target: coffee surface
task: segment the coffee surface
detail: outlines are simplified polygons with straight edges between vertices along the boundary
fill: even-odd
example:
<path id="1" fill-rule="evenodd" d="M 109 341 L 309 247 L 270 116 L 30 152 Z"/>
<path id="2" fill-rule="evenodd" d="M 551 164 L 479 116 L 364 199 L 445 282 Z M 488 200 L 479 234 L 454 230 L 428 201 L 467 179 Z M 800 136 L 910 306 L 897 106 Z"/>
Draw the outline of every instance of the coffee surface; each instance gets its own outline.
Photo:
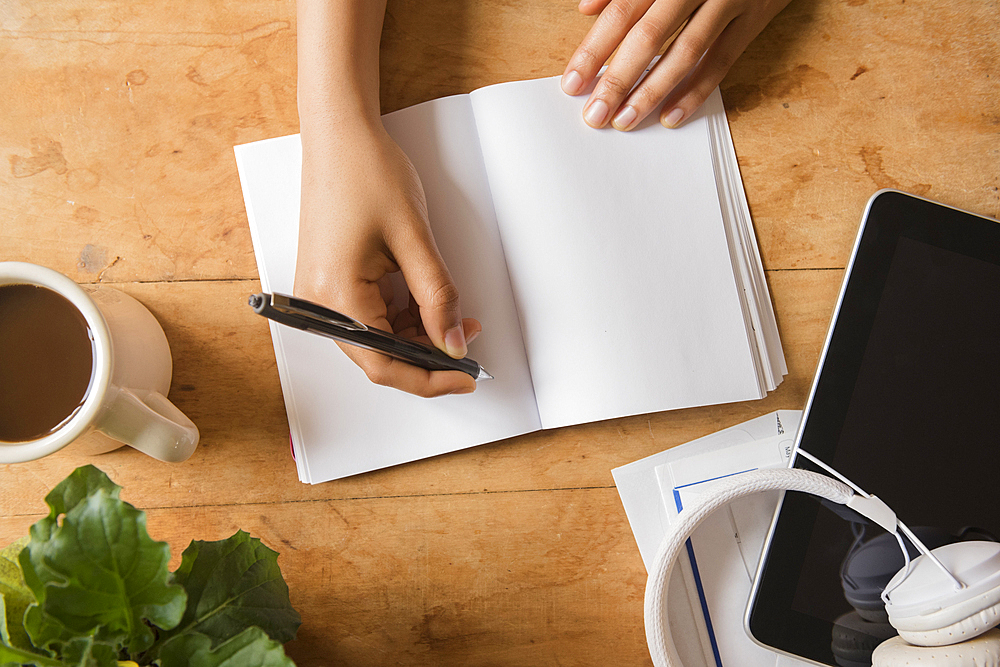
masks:
<path id="1" fill-rule="evenodd" d="M 93 369 L 93 346 L 89 328 L 82 314 L 66 298 L 51 290 L 33 285 L 2 285 L 0 289 L 0 442 L 22 442 L 38 439 L 56 430 L 76 412 L 85 400 Z"/>

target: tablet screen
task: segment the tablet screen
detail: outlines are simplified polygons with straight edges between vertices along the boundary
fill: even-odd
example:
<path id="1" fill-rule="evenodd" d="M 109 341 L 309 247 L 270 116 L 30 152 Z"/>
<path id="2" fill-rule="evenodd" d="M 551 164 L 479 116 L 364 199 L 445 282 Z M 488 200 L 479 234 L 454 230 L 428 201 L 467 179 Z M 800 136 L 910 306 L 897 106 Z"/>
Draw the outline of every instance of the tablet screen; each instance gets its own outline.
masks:
<path id="1" fill-rule="evenodd" d="M 868 492 L 879 496 L 932 547 L 951 541 L 1000 536 L 1000 300 L 1000 226 L 997 222 L 890 191 L 872 199 L 800 435 L 799 447 L 827 462 Z M 748 620 L 753 637 L 774 648 L 830 665 L 870 665 L 870 650 L 895 632 L 886 624 L 878 593 L 903 562 L 895 541 L 882 531 L 834 511 L 801 494 L 789 493 L 780 511 Z M 816 469 L 800 456 L 795 466 Z"/>

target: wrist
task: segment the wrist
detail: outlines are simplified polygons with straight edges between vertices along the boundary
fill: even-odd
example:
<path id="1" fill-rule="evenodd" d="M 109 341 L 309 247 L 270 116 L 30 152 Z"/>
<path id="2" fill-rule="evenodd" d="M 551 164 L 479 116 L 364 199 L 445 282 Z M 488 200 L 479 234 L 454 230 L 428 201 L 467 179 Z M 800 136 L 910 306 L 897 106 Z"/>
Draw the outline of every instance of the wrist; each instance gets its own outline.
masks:
<path id="1" fill-rule="evenodd" d="M 325 118 L 319 117 L 300 121 L 300 135 L 302 144 L 303 164 L 319 165 L 330 162 L 336 162 L 345 157 L 349 158 L 372 151 L 382 144 L 388 137 L 379 117 L 372 118 L 355 114 L 344 117 L 330 116 Z"/>
<path id="2" fill-rule="evenodd" d="M 363 119 L 369 122 L 380 120 L 380 100 L 377 75 L 368 79 L 360 72 L 346 69 L 334 76 L 330 73 L 300 73 L 297 84 L 297 108 L 301 123 L 307 123 L 315 119 L 325 121 L 330 118 L 341 120 Z"/>

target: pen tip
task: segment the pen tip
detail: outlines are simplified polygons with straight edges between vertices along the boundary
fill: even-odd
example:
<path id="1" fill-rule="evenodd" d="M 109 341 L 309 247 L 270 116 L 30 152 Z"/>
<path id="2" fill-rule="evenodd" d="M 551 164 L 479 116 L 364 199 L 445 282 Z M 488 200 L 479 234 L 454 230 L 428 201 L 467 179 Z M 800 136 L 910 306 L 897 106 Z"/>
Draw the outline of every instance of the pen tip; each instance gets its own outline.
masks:
<path id="1" fill-rule="evenodd" d="M 480 366 L 478 375 L 476 379 L 478 381 L 485 380 L 489 380 L 496 379 L 492 375 L 485 370 L 482 366 Z"/>

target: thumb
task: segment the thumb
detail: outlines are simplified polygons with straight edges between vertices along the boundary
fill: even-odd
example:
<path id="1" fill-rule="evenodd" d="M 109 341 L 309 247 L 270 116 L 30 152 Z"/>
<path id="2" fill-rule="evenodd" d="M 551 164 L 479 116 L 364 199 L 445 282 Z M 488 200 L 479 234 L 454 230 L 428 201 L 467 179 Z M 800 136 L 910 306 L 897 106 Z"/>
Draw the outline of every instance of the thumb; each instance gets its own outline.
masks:
<path id="1" fill-rule="evenodd" d="M 418 306 L 421 323 L 433 344 L 454 358 L 463 358 L 467 352 L 467 343 L 459 303 L 459 292 L 429 230 L 423 233 L 419 232 L 403 243 L 399 249 L 391 249 L 406 282 L 412 298 Z"/>

